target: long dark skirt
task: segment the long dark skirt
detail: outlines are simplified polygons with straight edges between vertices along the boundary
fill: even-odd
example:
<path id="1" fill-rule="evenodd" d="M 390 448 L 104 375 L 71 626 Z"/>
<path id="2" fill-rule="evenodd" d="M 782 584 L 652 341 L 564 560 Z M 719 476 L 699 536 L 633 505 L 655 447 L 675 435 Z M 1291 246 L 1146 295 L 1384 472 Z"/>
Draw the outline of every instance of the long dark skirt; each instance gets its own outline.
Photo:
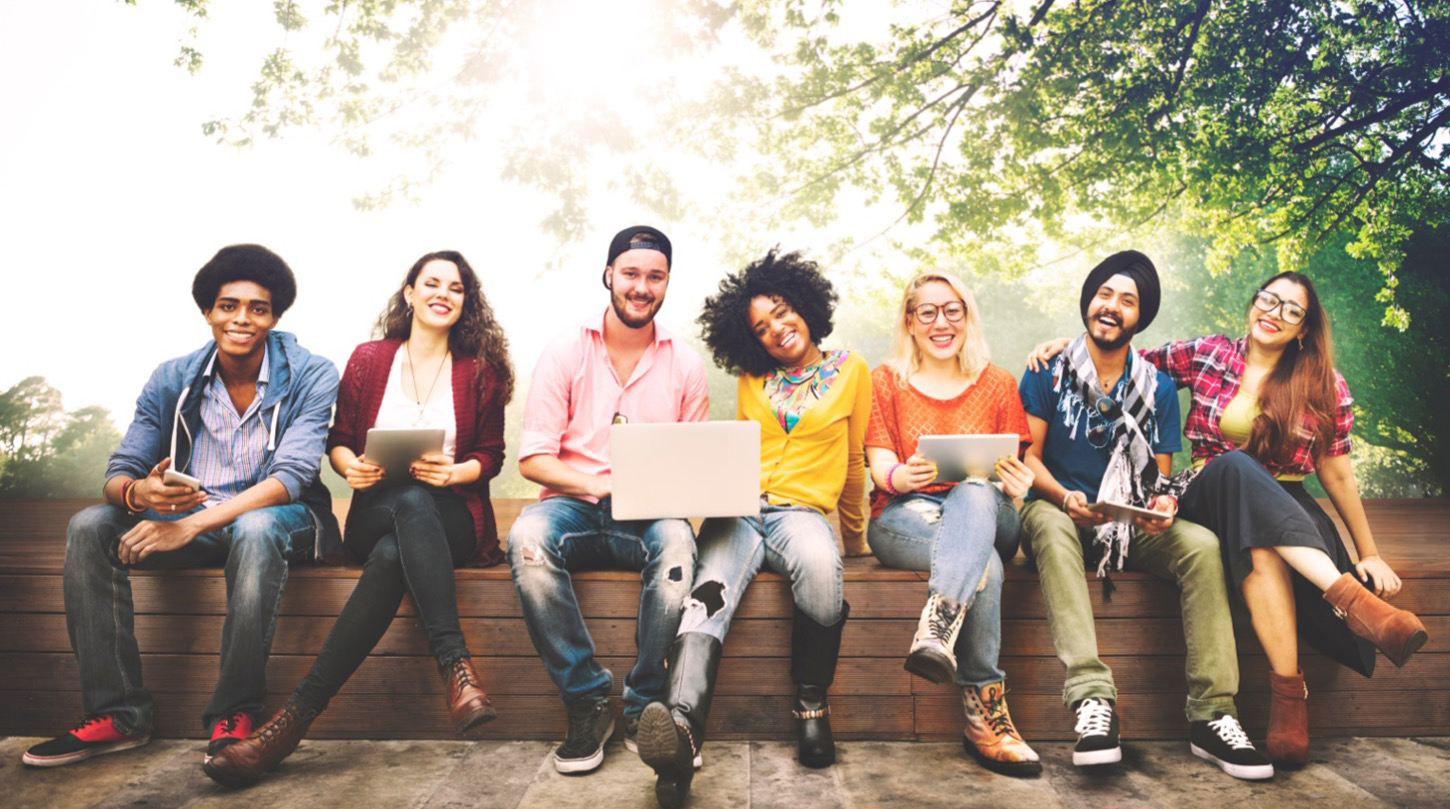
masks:
<path id="1" fill-rule="evenodd" d="M 1212 459 L 1190 483 L 1180 503 L 1182 517 L 1207 527 L 1219 537 L 1232 597 L 1242 603 L 1242 582 L 1254 570 L 1250 549 L 1280 546 L 1315 547 L 1327 553 L 1341 572 L 1353 571 L 1352 560 L 1331 519 L 1308 493 L 1302 482 L 1277 481 L 1255 458 L 1239 450 Z M 1374 645 L 1354 635 L 1323 598 L 1323 593 L 1296 572 L 1291 574 L 1296 605 L 1299 637 L 1311 647 L 1369 678 L 1375 667 Z"/>

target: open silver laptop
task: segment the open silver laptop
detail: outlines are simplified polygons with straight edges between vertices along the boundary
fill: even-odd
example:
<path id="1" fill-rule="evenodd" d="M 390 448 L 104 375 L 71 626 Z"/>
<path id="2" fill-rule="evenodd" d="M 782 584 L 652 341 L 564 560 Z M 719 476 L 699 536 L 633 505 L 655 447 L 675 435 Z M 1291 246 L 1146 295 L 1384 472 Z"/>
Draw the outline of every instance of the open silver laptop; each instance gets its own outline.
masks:
<path id="1" fill-rule="evenodd" d="M 674 423 L 617 424 L 610 427 L 612 480 L 612 516 L 617 520 L 736 516 L 753 516 L 759 514 L 760 492 L 760 425 L 753 420 Z"/>

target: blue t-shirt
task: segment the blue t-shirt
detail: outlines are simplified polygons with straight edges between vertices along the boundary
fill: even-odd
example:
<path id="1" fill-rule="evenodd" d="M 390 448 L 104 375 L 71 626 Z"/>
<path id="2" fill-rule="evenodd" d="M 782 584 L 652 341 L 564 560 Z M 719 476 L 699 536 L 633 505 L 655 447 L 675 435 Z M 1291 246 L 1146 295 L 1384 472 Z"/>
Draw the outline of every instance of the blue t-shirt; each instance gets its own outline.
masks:
<path id="1" fill-rule="evenodd" d="M 1108 426 L 1108 422 L 1092 407 L 1088 407 L 1085 416 L 1077 420 L 1076 429 L 1070 431 L 1058 409 L 1059 393 L 1054 392 L 1051 368 L 1038 371 L 1025 370 L 1018 387 L 1026 413 L 1048 422 L 1042 450 L 1044 465 L 1057 481 L 1069 491 L 1082 491 L 1090 503 L 1094 502 L 1111 454 L 1107 432 L 1096 447 L 1088 434 L 1094 426 Z M 1176 452 L 1181 449 L 1180 414 L 1177 392 L 1172 380 L 1162 371 L 1158 371 L 1154 413 L 1157 426 L 1157 439 L 1152 448 L 1155 454 Z M 1121 404 L 1128 373 L 1124 373 L 1109 395 Z M 1026 499 L 1040 499 L 1041 495 L 1033 488 Z"/>

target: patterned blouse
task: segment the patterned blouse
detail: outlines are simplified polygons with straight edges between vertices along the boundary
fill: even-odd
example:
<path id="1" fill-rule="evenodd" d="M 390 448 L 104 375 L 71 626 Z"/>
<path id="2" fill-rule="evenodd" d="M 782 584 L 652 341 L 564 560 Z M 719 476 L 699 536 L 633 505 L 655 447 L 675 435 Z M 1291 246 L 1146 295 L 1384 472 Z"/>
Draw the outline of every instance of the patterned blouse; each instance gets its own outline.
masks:
<path id="1" fill-rule="evenodd" d="M 1239 390 L 1245 365 L 1246 337 L 1232 339 L 1222 335 L 1212 335 L 1189 341 L 1172 342 L 1140 353 L 1144 358 L 1171 377 L 1179 388 L 1190 387 L 1193 399 L 1184 425 L 1184 435 L 1192 442 L 1192 460 L 1205 462 L 1239 447 L 1222 435 L 1219 424 L 1224 410 Z M 1267 470 L 1276 476 L 1308 475 L 1314 472 L 1314 457 L 1321 454 L 1331 456 L 1347 454 L 1351 447 L 1349 435 L 1353 424 L 1352 397 L 1343 376 L 1335 369 L 1335 379 L 1338 402 L 1335 413 L 1334 441 L 1321 453 L 1316 451 L 1312 427 L 1307 418 L 1299 430 L 1299 439 L 1287 464 L 1265 463 Z"/>
<path id="2" fill-rule="evenodd" d="M 765 378 L 763 390 L 772 407 L 773 412 L 784 430 L 788 433 L 794 428 L 801 418 L 828 390 L 839 374 L 849 352 L 843 349 L 824 353 L 822 362 L 797 368 L 776 368 Z"/>

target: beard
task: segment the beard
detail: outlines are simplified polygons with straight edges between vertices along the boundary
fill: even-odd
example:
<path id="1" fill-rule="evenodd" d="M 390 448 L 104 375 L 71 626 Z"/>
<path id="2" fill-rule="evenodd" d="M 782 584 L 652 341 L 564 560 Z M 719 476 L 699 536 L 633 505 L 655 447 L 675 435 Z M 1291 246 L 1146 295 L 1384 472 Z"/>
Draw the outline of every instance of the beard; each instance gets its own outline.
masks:
<path id="1" fill-rule="evenodd" d="M 623 324 L 632 329 L 639 329 L 649 325 L 658 311 L 663 301 L 662 297 L 656 298 L 642 317 L 632 317 L 629 313 L 626 297 L 615 291 L 611 290 L 611 304 L 616 315 Z"/>
<path id="2" fill-rule="evenodd" d="M 1125 324 L 1121 315 L 1117 315 L 1119 334 L 1117 338 L 1111 340 L 1098 337 L 1094 334 L 1093 327 L 1097 323 L 1096 319 L 1100 312 L 1095 311 L 1088 314 L 1084 319 L 1088 338 L 1100 349 L 1106 351 L 1116 351 L 1129 344 L 1134 335 L 1135 329 Z"/>

